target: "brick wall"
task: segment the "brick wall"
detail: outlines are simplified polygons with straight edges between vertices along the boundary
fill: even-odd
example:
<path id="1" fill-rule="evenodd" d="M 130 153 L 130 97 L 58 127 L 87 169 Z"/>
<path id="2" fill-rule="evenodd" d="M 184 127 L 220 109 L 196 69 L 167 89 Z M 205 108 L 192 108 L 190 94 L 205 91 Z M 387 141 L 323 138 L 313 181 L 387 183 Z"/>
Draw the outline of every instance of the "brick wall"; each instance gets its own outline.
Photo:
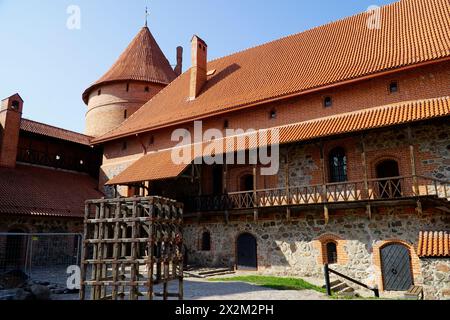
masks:
<path id="1" fill-rule="evenodd" d="M 86 115 L 86 134 L 97 137 L 106 133 L 120 125 L 125 119 L 125 110 L 127 118 L 129 117 L 161 90 L 164 86 L 161 85 L 130 81 L 132 82 L 125 82 L 102 85 L 100 88 L 92 91 L 89 97 L 88 107 L 88 111 Z"/>

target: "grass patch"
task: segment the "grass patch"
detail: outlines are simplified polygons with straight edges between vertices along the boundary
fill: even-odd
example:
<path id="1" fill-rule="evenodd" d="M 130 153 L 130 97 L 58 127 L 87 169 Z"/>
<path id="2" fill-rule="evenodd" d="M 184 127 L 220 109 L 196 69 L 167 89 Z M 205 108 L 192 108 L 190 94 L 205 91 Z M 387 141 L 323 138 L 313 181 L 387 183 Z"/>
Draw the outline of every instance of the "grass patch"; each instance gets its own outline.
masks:
<path id="1" fill-rule="evenodd" d="M 238 277 L 223 278 L 219 278 L 211 279 L 208 281 L 217 282 L 242 282 L 256 285 L 277 290 L 295 290 L 299 291 L 304 290 L 314 290 L 321 293 L 326 293 L 326 290 L 318 286 L 312 284 L 302 279 L 298 278 L 270 277 L 272 276 L 236 276 Z"/>

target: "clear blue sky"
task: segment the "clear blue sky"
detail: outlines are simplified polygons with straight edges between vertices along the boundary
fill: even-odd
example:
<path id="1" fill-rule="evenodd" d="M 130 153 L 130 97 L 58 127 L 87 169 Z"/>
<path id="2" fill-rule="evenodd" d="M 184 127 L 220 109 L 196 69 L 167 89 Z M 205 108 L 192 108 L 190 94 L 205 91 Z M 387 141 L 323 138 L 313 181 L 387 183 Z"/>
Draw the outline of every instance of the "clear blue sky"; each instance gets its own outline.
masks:
<path id="1" fill-rule="evenodd" d="M 150 6 L 149 27 L 171 64 L 175 64 L 175 47 L 181 45 L 185 48 L 184 69 L 190 67 L 190 38 L 196 33 L 208 42 L 210 60 L 291 34 L 296 33 L 366 10 L 371 5 L 382 5 L 394 2 L 394 0 L 196 0 L 185 1 L 176 0 L 39 0 L 0 0 L 0 99 L 19 92 L 25 101 L 23 117 L 83 133 L 86 108 L 81 99 L 82 92 L 111 66 L 143 25 L 145 7 Z M 70 30 L 65 26 L 69 16 L 66 11 L 69 5 L 78 5 L 81 10 L 81 30 Z"/>

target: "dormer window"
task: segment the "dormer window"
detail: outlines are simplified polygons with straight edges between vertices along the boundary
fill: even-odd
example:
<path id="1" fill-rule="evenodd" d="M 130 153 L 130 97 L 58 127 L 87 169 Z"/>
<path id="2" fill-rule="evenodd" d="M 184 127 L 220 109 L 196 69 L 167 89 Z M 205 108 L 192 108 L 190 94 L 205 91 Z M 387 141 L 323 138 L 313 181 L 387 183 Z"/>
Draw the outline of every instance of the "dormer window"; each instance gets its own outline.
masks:
<path id="1" fill-rule="evenodd" d="M 392 93 L 397 93 L 399 90 L 398 82 L 396 81 L 394 81 L 390 83 L 389 87 L 389 91 L 392 95 Z"/>
<path id="2" fill-rule="evenodd" d="M 275 119 L 277 118 L 277 114 L 276 110 L 271 110 L 269 114 L 270 119 Z"/>
<path id="3" fill-rule="evenodd" d="M 332 107 L 333 103 L 333 101 L 331 97 L 329 96 L 328 96 L 324 98 L 324 107 L 327 108 Z"/>
<path id="4" fill-rule="evenodd" d="M 12 101 L 12 102 L 11 106 L 13 110 L 19 110 L 20 106 L 20 102 L 16 100 Z"/>
<path id="5" fill-rule="evenodd" d="M 101 89 L 99 89 L 98 91 L 98 95 L 99 97 L 102 93 Z"/>

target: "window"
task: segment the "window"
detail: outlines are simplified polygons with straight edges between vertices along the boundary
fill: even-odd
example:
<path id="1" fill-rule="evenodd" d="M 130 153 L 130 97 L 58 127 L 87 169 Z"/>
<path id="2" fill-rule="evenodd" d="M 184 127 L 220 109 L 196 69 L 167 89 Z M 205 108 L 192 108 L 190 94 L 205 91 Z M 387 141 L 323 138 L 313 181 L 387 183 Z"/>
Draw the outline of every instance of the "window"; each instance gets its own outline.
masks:
<path id="1" fill-rule="evenodd" d="M 201 242 L 201 251 L 211 251 L 211 236 L 209 232 L 208 231 L 204 231 L 206 232 L 203 232 Z"/>
<path id="2" fill-rule="evenodd" d="M 146 88 L 145 86 L 145 92 L 147 92 L 147 94 L 150 90 L 151 89 L 147 86 Z"/>
<path id="3" fill-rule="evenodd" d="M 337 248 L 337 244 L 334 242 L 328 242 L 326 245 L 327 263 L 330 264 L 336 264 L 338 261 Z"/>
<path id="4" fill-rule="evenodd" d="M 277 118 L 277 114 L 276 110 L 271 110 L 269 115 L 270 119 L 275 119 Z"/>
<path id="5" fill-rule="evenodd" d="M 224 129 L 228 129 L 229 127 L 229 122 L 230 121 L 226 120 L 224 122 Z"/>
<path id="6" fill-rule="evenodd" d="M 123 142 L 122 146 L 122 150 L 126 150 L 127 148 L 127 142 L 125 142 L 127 141 Z"/>
<path id="7" fill-rule="evenodd" d="M 329 97 L 325 97 L 324 100 L 324 107 L 328 108 L 332 106 L 333 104 L 332 98 L 328 96 Z"/>
<path id="8" fill-rule="evenodd" d="M 127 82 L 126 88 L 126 92 L 129 92 L 130 86 L 129 82 L 128 84 Z"/>
<path id="9" fill-rule="evenodd" d="M 154 136 L 151 136 L 149 141 L 149 145 L 154 145 L 155 141 L 155 140 Z"/>
<path id="10" fill-rule="evenodd" d="M 333 183 L 344 182 L 348 180 L 347 171 L 347 159 L 346 154 L 344 149 L 339 147 L 334 149 L 330 152 L 329 158 L 330 172 L 330 182 Z"/>
<path id="11" fill-rule="evenodd" d="M 240 191 L 244 192 L 253 191 L 254 189 L 254 179 L 253 175 L 249 174 L 242 176 L 240 182 Z"/>
<path id="12" fill-rule="evenodd" d="M 100 96 L 102 92 L 100 88 L 98 91 L 98 96 Z"/>
<path id="13" fill-rule="evenodd" d="M 394 81 L 390 83 L 389 88 L 389 92 L 392 93 L 397 93 L 399 91 L 398 82 Z"/>
<path id="14" fill-rule="evenodd" d="M 11 105 L 12 109 L 17 110 L 20 108 L 20 104 L 19 101 L 15 100 L 14 100 Z"/>
<path id="15" fill-rule="evenodd" d="M 126 118 L 128 117 L 127 110 L 124 110 L 124 119 L 128 119 Z"/>

